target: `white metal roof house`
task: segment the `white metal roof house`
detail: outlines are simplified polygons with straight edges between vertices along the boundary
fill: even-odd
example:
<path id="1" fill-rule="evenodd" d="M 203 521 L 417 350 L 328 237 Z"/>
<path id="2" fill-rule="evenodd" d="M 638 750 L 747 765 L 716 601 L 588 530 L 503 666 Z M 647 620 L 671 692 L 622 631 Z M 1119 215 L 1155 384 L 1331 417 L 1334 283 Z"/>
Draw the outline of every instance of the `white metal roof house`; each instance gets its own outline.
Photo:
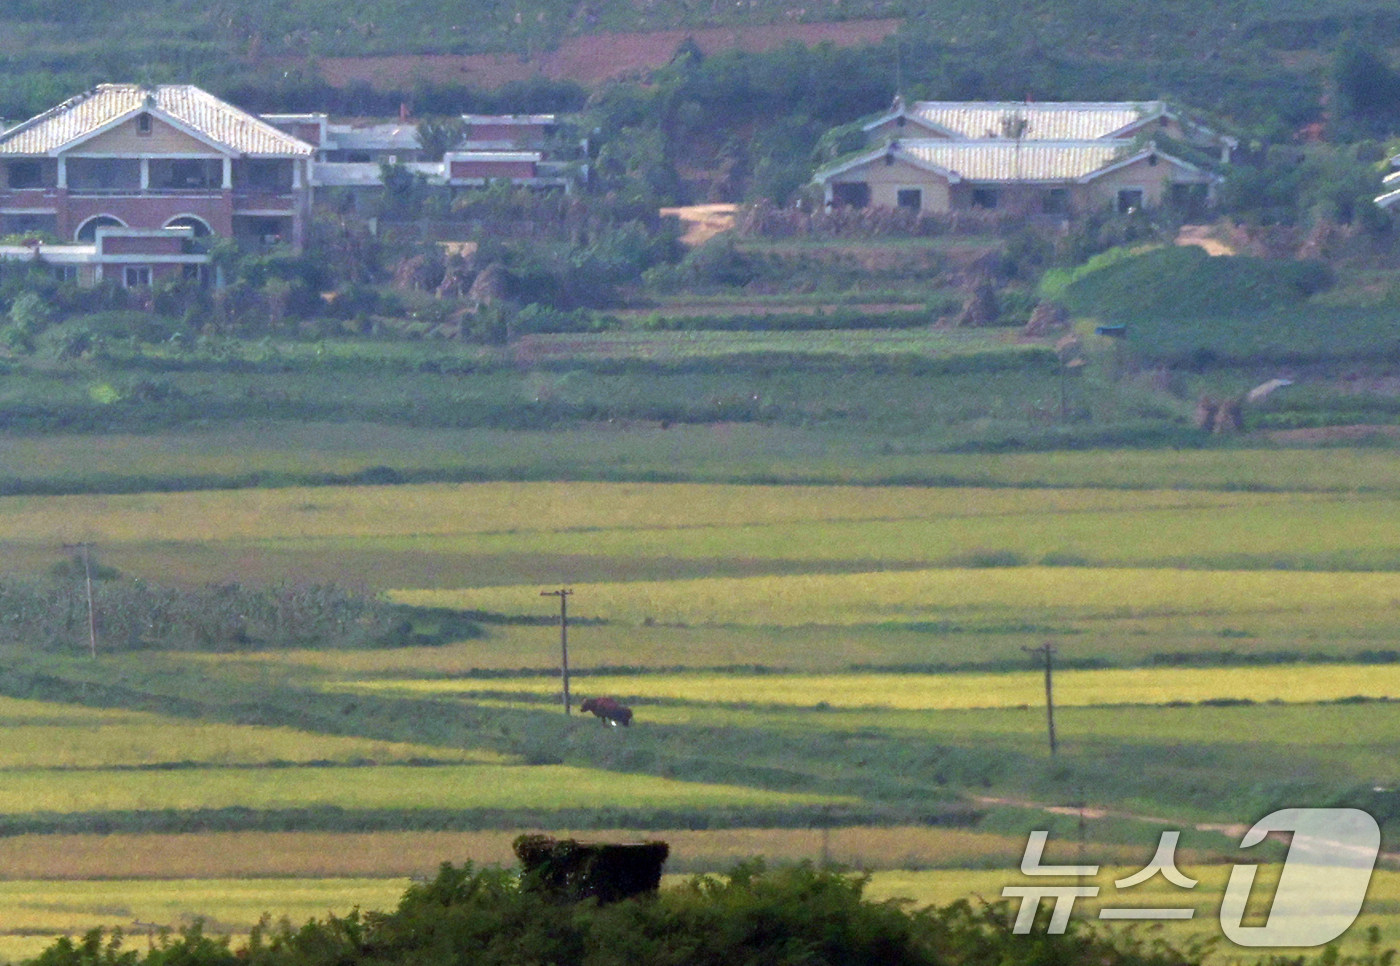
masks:
<path id="1" fill-rule="evenodd" d="M 188 226 L 196 236 L 232 236 L 248 244 L 302 244 L 310 205 L 309 167 L 315 150 L 310 144 L 192 85 L 102 84 L 0 133 L 0 233 L 44 232 L 93 243 L 98 228 L 157 229 Z"/>
<path id="2" fill-rule="evenodd" d="M 1383 178 L 1382 185 L 1386 190 L 1373 200 L 1378 207 L 1388 211 L 1400 204 L 1400 154 L 1389 158 L 1393 170 Z"/>
<path id="3" fill-rule="evenodd" d="M 1170 109 L 1165 102 L 1158 100 L 1139 102 L 957 102 L 923 101 L 908 103 L 897 96 L 890 110 L 862 125 L 872 143 L 894 139 L 1068 141 L 1091 140 L 1127 140 L 1157 136 L 1179 140 L 1206 151 L 1218 152 L 1219 159 L 1228 163 L 1232 151 L 1239 146 L 1237 139 L 1219 133 Z"/>
<path id="4" fill-rule="evenodd" d="M 959 211 L 998 211 L 1015 215 L 1064 217 L 1109 206 L 1120 212 L 1169 203 L 1187 205 L 1210 195 L 1218 176 L 1161 151 L 1152 142 L 1142 145 L 1130 140 L 1054 141 L 916 139 L 890 141 L 818 171 L 813 180 L 823 186 L 827 206 L 902 208 L 923 214 L 943 214 Z"/>

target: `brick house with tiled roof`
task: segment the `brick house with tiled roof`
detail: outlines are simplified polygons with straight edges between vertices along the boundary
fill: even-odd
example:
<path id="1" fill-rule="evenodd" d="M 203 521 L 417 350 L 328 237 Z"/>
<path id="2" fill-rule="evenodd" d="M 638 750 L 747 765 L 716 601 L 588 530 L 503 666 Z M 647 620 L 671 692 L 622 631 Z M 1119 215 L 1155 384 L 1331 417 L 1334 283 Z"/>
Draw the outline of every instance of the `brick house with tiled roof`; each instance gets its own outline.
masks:
<path id="1" fill-rule="evenodd" d="M 155 229 L 186 226 L 197 236 L 232 237 L 251 247 L 282 243 L 301 248 L 310 212 L 310 164 L 315 151 L 311 145 L 191 85 L 102 84 L 0 134 L 0 234 L 43 232 L 80 242 L 94 242 L 97 228 Z"/>

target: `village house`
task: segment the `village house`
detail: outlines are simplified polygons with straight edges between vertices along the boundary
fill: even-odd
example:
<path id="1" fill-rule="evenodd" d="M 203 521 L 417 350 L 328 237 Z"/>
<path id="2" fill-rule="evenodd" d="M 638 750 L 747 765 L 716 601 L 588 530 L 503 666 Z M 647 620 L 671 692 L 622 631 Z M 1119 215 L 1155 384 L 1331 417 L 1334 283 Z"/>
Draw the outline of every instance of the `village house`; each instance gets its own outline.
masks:
<path id="1" fill-rule="evenodd" d="M 824 188 L 826 206 L 899 208 L 922 214 L 943 214 L 962 211 L 996 211 L 1016 215 L 1066 218 L 1108 206 L 1121 213 L 1170 203 L 1186 211 L 1208 205 L 1218 178 L 1213 174 L 1158 150 L 1152 142 L 1136 148 L 1131 141 L 1020 142 L 1000 141 L 899 140 L 889 142 L 818 172 L 814 180 Z"/>
<path id="2" fill-rule="evenodd" d="M 1374 199 L 1374 203 L 1383 210 L 1389 211 L 1400 204 L 1400 155 L 1395 155 L 1388 159 L 1392 170 L 1382 180 L 1384 192 Z"/>
<path id="3" fill-rule="evenodd" d="M 505 182 L 520 187 L 571 192 L 577 179 L 586 177 L 586 167 L 548 159 L 545 150 L 558 125 L 555 115 L 462 115 L 464 139 L 438 161 L 424 160 L 416 124 L 405 119 L 389 124 L 332 123 L 326 114 L 269 114 L 263 119 L 315 147 L 315 156 L 309 177 L 314 192 L 321 194 L 334 189 L 349 201 L 341 209 L 369 211 L 383 187 L 383 165 L 397 165 L 431 186 L 442 188 L 480 188 L 494 182 Z"/>
<path id="4" fill-rule="evenodd" d="M 1123 213 L 1167 204 L 1194 215 L 1202 212 L 1211 204 L 1219 177 L 1201 165 L 1175 155 L 1157 144 L 1157 138 L 1228 159 L 1237 142 L 1168 111 L 1162 102 L 1079 102 L 1034 104 L 983 102 L 917 102 L 909 106 L 898 98 L 891 110 L 861 126 L 870 142 L 865 150 L 817 171 L 813 182 L 822 185 L 826 206 L 891 208 L 926 214 L 980 211 L 1063 219 L 1107 208 Z"/>
<path id="5" fill-rule="evenodd" d="M 27 262 L 37 269 L 51 272 L 58 280 L 87 287 L 109 279 L 127 288 L 144 288 L 163 282 L 190 280 L 206 286 L 213 280 L 208 251 L 197 243 L 194 229 L 187 226 L 161 228 L 97 227 L 90 243 L 47 244 L 35 237 L 20 245 L 0 245 L 0 260 Z"/>
<path id="6" fill-rule="evenodd" d="M 126 242 L 109 233 L 106 245 L 135 245 L 140 231 L 187 227 L 194 238 L 210 236 L 234 238 L 247 248 L 284 244 L 298 250 L 304 242 L 311 201 L 310 170 L 313 146 L 191 85 L 102 84 L 0 134 L 0 234 L 43 233 L 95 246 L 99 228 L 137 230 Z"/>
<path id="7" fill-rule="evenodd" d="M 1221 134 L 1170 109 L 1164 101 L 1128 102 L 951 102 L 920 101 L 908 104 L 898 96 L 889 111 L 862 125 L 870 145 L 898 140 L 924 139 L 961 141 L 1002 139 L 1062 142 L 1101 140 L 1142 140 L 1177 141 L 1216 155 L 1221 162 L 1229 162 L 1239 140 Z"/>

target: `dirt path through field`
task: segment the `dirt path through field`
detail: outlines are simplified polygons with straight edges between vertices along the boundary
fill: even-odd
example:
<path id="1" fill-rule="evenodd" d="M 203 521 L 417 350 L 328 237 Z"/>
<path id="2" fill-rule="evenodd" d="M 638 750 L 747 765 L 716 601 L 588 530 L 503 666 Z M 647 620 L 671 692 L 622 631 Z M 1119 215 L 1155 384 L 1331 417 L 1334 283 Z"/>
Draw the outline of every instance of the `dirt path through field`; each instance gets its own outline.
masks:
<path id="1" fill-rule="evenodd" d="M 1190 823 L 1162 817 L 1145 815 L 1090 806 L 1058 806 L 1035 802 L 1001 797 L 972 796 L 973 800 L 981 804 L 994 805 L 1003 805 L 1041 811 L 1054 815 L 1079 816 L 1086 820 L 1097 820 L 1107 818 L 1127 819 L 1170 827 L 1187 826 L 1201 832 L 1216 832 L 1230 839 L 1242 839 L 1251 826 L 1247 823 Z M 1395 865 L 1400 863 L 1400 852 L 1381 852 L 1376 861 Z M 1279 838 L 1281 834 L 1270 832 L 1269 838 Z M 1354 848 L 1349 842 L 1343 847 L 1349 850 Z"/>

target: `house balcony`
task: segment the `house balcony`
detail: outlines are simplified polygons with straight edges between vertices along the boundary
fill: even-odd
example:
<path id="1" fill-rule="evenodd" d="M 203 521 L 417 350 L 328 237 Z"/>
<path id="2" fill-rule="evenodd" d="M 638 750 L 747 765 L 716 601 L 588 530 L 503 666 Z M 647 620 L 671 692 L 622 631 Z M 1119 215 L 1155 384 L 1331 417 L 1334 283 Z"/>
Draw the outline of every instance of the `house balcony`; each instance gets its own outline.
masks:
<path id="1" fill-rule="evenodd" d="M 298 203 L 298 192 L 269 191 L 247 188 L 233 190 L 231 194 L 234 211 L 266 211 L 289 212 L 296 210 Z"/>
<path id="2" fill-rule="evenodd" d="M 76 198 L 111 197 L 170 197 L 212 199 L 223 198 L 223 191 L 218 188 L 200 187 L 196 188 L 114 187 L 85 187 L 66 188 L 68 196 Z"/>

